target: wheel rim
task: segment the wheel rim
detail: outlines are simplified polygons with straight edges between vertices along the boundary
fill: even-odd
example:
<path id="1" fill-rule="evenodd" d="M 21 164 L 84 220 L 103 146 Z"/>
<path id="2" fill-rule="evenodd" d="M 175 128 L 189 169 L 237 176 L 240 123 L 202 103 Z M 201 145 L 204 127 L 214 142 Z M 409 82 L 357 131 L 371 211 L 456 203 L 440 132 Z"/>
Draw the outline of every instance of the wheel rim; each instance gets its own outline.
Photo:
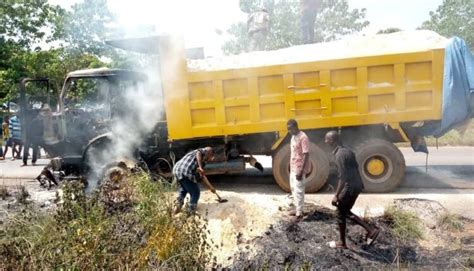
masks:
<path id="1" fill-rule="evenodd" d="M 363 163 L 362 172 L 366 180 L 375 183 L 382 183 L 388 180 L 393 172 L 393 167 L 392 163 L 390 159 L 384 155 L 379 154 L 368 157 Z"/>

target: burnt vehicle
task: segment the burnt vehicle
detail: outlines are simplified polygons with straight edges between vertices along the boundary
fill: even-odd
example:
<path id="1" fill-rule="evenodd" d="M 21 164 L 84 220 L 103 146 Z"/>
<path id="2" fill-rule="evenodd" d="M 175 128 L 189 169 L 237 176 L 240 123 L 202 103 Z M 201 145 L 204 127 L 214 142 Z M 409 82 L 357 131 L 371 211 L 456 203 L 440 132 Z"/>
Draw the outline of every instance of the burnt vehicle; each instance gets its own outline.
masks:
<path id="1" fill-rule="evenodd" d="M 114 120 L 122 118 L 125 114 L 131 114 L 125 97 L 123 93 L 140 87 L 146 80 L 146 76 L 141 73 L 126 70 L 101 68 L 97 69 L 81 70 L 69 73 L 66 77 L 63 86 L 59 95 L 55 95 L 50 86 L 50 82 L 45 78 L 36 79 L 30 78 L 21 79 L 19 101 L 20 107 L 19 114 L 22 125 L 22 135 L 24 140 L 36 133 L 42 133 L 42 142 L 41 146 L 52 160 L 50 164 L 43 170 L 42 174 L 51 179 L 54 175 L 62 177 L 79 178 L 91 173 L 93 167 L 92 163 L 97 156 L 103 156 L 103 152 L 109 147 L 112 142 L 111 131 Z M 40 117 L 43 123 L 42 127 L 43 131 L 35 131 L 31 129 L 31 123 L 36 117 Z"/>

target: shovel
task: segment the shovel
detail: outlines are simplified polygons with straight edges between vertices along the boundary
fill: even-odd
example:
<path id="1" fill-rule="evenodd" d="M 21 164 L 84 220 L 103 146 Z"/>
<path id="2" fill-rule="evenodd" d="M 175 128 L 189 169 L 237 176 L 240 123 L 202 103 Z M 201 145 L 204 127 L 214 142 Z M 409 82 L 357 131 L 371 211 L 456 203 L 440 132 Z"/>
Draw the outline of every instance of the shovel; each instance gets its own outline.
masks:
<path id="1" fill-rule="evenodd" d="M 201 174 L 201 176 L 203 180 L 209 188 L 210 189 L 214 189 L 213 186 L 212 186 L 207 178 L 204 174 Z M 219 203 L 224 203 L 229 201 L 226 199 L 221 198 L 218 194 L 218 193 L 214 191 L 213 193 L 217 196 L 216 202 L 217 201 Z"/>
<path id="2" fill-rule="evenodd" d="M 217 192 L 214 192 L 214 193 L 217 197 L 216 201 L 219 203 L 223 203 L 228 202 L 228 200 L 220 197 Z"/>

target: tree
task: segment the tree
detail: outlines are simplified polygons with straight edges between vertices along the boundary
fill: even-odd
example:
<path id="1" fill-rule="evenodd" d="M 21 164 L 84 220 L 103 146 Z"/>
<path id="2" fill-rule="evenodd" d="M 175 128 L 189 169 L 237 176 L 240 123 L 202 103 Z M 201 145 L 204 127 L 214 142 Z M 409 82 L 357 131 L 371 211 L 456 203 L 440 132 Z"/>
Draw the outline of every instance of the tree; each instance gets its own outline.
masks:
<path id="1" fill-rule="evenodd" d="M 402 29 L 394 27 L 389 27 L 391 28 L 382 29 L 377 32 L 377 34 L 387 34 L 394 33 L 402 31 Z"/>
<path id="2" fill-rule="evenodd" d="M 458 36 L 464 39 L 472 51 L 474 51 L 474 0 L 444 0 L 442 4 L 438 7 L 436 11 L 430 11 L 430 20 L 424 22 L 420 28 L 432 30 L 446 37 Z"/>
<path id="3" fill-rule="evenodd" d="M 350 10 L 348 5 L 347 0 L 323 0 L 323 4 L 321 10 L 318 14 L 315 24 L 315 42 L 331 41 L 339 38 L 345 35 L 357 32 L 361 30 L 370 23 L 364 20 L 366 9 L 356 9 Z M 302 44 L 299 25 L 300 21 L 300 9 L 299 1 L 295 0 L 282 0 L 272 3 L 270 13 L 270 32 L 267 40 L 266 49 L 271 50 Z M 224 52 L 228 54 L 235 54 L 247 51 L 249 42 L 247 34 L 247 28 L 246 21 L 231 25 L 227 32 L 231 37 L 223 46 Z M 244 12 L 258 6 L 261 1 L 257 0 L 246 0 L 241 2 L 241 8 Z"/>
<path id="4" fill-rule="evenodd" d="M 53 22 L 53 15 L 59 7 L 50 5 L 49 5 L 47 0 L 37 0 L 33 1 L 23 0 L 2 0 L 0 3 L 0 46 L 7 42 L 16 43 L 22 46 L 26 47 L 30 46 L 46 37 L 46 30 Z"/>
<path id="5" fill-rule="evenodd" d="M 63 45 L 70 53 L 77 54 L 92 54 L 98 56 L 104 56 L 110 50 L 105 43 L 105 40 L 114 37 L 117 30 L 111 27 L 115 19 L 113 15 L 108 9 L 106 0 L 85 0 L 73 5 L 71 11 L 63 11 L 57 18 L 55 32 L 55 37 L 65 42 Z"/>
<path id="6" fill-rule="evenodd" d="M 17 90 L 18 80 L 22 77 L 29 76 L 25 67 L 24 56 L 32 52 L 32 47 L 36 45 L 36 51 L 40 50 L 38 43 L 46 40 L 50 37 L 47 30 L 51 27 L 54 22 L 54 13 L 58 10 L 58 6 L 53 6 L 48 4 L 47 0 L 37 0 L 33 1 L 23 0 L 4 0 L 0 2 L 0 101 L 4 101 L 12 97 Z"/>

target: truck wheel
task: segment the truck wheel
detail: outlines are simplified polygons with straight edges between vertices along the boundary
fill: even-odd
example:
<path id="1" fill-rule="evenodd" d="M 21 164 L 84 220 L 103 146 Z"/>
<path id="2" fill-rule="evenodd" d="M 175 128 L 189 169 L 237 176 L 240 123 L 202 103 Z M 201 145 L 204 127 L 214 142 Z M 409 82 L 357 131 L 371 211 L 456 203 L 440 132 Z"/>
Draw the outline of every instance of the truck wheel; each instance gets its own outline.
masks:
<path id="1" fill-rule="evenodd" d="M 365 187 L 365 192 L 387 192 L 391 191 L 397 187 L 405 176 L 405 161 L 402 153 L 393 143 L 380 139 L 370 139 L 356 146 L 355 151 L 356 156 L 359 166 L 359 171 Z"/>
<path id="2" fill-rule="evenodd" d="M 307 194 L 316 192 L 326 183 L 329 173 L 329 160 L 325 152 L 314 143 L 310 142 L 310 155 L 309 160 L 312 170 L 310 174 L 307 178 L 306 189 Z M 287 192 L 291 191 L 289 180 L 290 168 L 290 144 L 287 143 L 279 149 L 273 156 L 272 165 L 273 175 L 277 183 L 281 189 Z"/>

